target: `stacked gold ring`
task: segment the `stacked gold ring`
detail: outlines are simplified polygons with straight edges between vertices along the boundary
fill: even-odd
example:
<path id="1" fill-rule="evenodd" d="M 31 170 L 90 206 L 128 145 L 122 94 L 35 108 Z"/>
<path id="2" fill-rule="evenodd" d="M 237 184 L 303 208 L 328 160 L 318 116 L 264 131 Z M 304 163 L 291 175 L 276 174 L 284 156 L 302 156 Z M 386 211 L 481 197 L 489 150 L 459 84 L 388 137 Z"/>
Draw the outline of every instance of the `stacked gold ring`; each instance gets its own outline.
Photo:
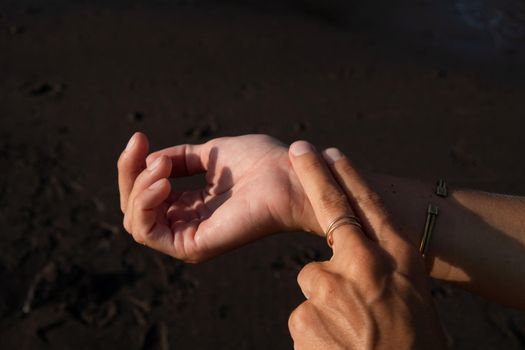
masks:
<path id="1" fill-rule="evenodd" d="M 359 228 L 360 229 L 362 229 L 362 225 L 357 217 L 352 215 L 344 215 L 335 219 L 329 224 L 327 229 L 326 232 L 326 237 L 327 243 L 332 249 L 333 245 L 333 234 L 335 230 L 341 226 L 346 225 L 353 225 Z"/>

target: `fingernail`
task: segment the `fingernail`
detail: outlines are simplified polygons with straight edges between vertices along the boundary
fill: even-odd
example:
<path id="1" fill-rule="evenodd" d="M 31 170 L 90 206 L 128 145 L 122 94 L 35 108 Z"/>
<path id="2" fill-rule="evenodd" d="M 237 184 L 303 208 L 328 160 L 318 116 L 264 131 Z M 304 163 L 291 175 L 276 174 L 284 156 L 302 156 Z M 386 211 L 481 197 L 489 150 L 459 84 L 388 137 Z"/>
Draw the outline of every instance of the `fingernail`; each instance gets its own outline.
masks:
<path id="1" fill-rule="evenodd" d="M 300 156 L 307 153 L 311 152 L 315 151 L 314 150 L 313 146 L 309 143 L 305 141 L 295 141 L 290 147 L 290 152 L 295 156 Z"/>
<path id="2" fill-rule="evenodd" d="M 323 156 L 328 163 L 332 164 L 344 157 L 344 155 L 336 148 L 329 148 L 325 150 L 322 153 Z"/>
<path id="3" fill-rule="evenodd" d="M 131 138 L 129 140 L 127 144 L 125 149 L 128 150 L 132 148 L 136 141 L 136 134 L 133 134 Z"/>
<path id="4" fill-rule="evenodd" d="M 162 157 L 160 157 L 156 159 L 153 163 L 148 166 L 148 170 L 152 171 L 156 169 L 160 164 L 162 161 Z"/>

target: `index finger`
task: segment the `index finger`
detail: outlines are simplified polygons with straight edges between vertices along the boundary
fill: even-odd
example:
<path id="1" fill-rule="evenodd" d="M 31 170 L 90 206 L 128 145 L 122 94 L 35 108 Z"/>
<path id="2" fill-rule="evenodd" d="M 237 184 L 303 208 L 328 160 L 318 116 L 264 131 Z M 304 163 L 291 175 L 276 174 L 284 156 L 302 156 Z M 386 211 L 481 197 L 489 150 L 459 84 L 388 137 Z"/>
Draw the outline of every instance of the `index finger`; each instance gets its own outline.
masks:
<path id="1" fill-rule="evenodd" d="M 312 145 L 304 141 L 297 141 L 290 146 L 290 160 L 297 176 L 312 206 L 319 224 L 325 233 L 331 223 L 336 219 L 343 216 L 354 216 L 354 213 L 344 193 L 336 182 L 322 157 L 316 152 Z M 334 257 L 338 254 L 346 252 L 354 247 L 367 248 L 371 248 L 371 241 L 360 228 L 354 225 L 344 225 L 337 228 L 333 234 L 334 248 Z"/>
<path id="2" fill-rule="evenodd" d="M 344 155 L 341 151 L 336 148 L 329 148 L 322 153 L 327 161 L 332 172 L 340 185 L 341 185 L 353 206 L 361 217 L 365 220 L 363 223 L 367 230 L 376 241 L 385 248 L 392 250 L 396 250 L 403 241 L 403 237 L 402 232 L 397 229 L 378 194 L 374 191 L 359 172 Z"/>
<path id="3" fill-rule="evenodd" d="M 207 170 L 207 164 L 209 160 L 209 149 L 203 144 L 199 145 L 183 144 L 156 151 L 149 155 L 146 160 L 147 166 L 161 156 L 167 156 L 172 162 L 172 171 L 171 176 L 176 177 L 189 176 L 204 172 Z"/>

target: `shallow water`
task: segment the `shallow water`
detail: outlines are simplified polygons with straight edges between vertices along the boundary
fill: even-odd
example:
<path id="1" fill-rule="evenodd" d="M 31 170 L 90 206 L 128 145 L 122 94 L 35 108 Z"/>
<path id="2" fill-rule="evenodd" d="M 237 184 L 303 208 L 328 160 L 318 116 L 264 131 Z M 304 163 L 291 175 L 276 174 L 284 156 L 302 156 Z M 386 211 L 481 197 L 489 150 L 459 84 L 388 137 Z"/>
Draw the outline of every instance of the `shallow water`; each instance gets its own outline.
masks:
<path id="1" fill-rule="evenodd" d="M 474 28 L 489 32 L 495 43 L 499 45 L 506 45 L 525 42 L 525 0 L 506 0 L 502 1 L 490 0 L 456 0 L 456 7 L 461 14 L 464 21 Z"/>

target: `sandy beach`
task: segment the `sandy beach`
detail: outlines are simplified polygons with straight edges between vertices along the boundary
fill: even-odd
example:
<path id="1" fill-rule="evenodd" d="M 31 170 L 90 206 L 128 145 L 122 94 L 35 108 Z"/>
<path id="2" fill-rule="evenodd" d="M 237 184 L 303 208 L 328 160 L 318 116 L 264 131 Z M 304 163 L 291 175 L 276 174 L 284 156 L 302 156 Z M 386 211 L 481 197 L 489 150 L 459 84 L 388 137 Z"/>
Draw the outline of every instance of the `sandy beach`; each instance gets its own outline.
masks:
<path id="1" fill-rule="evenodd" d="M 304 138 L 322 147 L 337 145 L 364 170 L 428 180 L 444 177 L 453 185 L 525 196 L 525 135 L 525 9 L 523 0 L 481 6 L 475 1 L 447 1 L 437 4 L 409 0 L 395 6 L 389 2 L 292 0 L 286 1 L 21 1 L 0 2 L 0 347 L 6 349 L 292 349 L 287 324 L 289 314 L 303 299 L 295 278 L 305 263 L 331 256 L 325 241 L 303 233 L 281 233 L 199 265 L 188 265 L 136 244 L 121 226 L 115 163 L 128 138 L 139 129 L 150 137 L 153 150 L 181 143 L 201 143 L 215 137 L 257 133 L 269 134 L 287 143 Z M 436 281 L 432 291 L 451 349 L 525 349 L 525 315 Z M 179 186 L 198 186 L 200 178 L 182 181 Z"/>

